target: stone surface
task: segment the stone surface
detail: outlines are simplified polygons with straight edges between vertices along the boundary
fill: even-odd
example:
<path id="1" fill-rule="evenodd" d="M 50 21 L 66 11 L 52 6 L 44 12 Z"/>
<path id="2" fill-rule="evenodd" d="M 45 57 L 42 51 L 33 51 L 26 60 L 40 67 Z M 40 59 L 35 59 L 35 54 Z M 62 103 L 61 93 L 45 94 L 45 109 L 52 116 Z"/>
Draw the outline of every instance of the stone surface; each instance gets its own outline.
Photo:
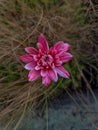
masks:
<path id="1" fill-rule="evenodd" d="M 30 112 L 23 120 L 21 124 L 17 130 L 98 130 L 98 105 L 95 101 L 95 100 L 92 95 L 93 94 L 81 93 L 81 94 L 79 93 L 71 94 L 71 96 L 68 96 L 68 94 L 64 93 L 57 98 L 52 100 L 53 101 L 48 101 L 48 113 L 43 115 L 44 116 L 39 116 L 40 114 L 35 114 L 34 116 L 33 112 Z M 98 91 L 95 91 L 95 95 L 98 100 Z M 9 128 L 9 130 L 13 130 L 13 128 Z M 1 130 L 2 130 L 2 128 L 0 129 Z M 40 109 L 39 112 L 40 113 Z"/>

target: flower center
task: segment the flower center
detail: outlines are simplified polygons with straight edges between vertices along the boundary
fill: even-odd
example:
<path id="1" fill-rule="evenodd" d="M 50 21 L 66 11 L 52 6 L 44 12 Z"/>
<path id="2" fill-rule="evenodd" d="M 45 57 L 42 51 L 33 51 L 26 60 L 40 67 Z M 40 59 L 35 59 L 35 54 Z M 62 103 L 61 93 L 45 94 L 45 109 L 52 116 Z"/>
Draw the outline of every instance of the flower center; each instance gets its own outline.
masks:
<path id="1" fill-rule="evenodd" d="M 53 61 L 53 59 L 51 55 L 46 55 L 42 56 L 42 61 L 45 62 L 50 63 L 48 62 L 52 63 Z"/>
<path id="2" fill-rule="evenodd" d="M 53 65 L 54 60 L 52 56 L 53 55 L 47 54 L 43 54 L 45 55 L 40 55 L 37 61 L 37 65 L 36 70 L 43 69 L 48 69 L 52 67 Z"/>
<path id="3" fill-rule="evenodd" d="M 51 55 L 47 54 L 48 55 L 43 55 L 41 58 L 41 66 L 47 68 L 47 69 L 50 68 L 53 62 L 53 57 Z"/>

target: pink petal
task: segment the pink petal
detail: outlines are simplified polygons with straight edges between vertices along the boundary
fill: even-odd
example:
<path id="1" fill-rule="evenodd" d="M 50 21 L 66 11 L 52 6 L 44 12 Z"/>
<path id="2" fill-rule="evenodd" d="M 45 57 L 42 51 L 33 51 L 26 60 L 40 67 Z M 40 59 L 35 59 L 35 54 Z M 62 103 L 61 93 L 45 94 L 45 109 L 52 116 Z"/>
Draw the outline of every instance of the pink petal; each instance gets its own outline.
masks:
<path id="1" fill-rule="evenodd" d="M 55 66 L 61 66 L 62 65 L 62 61 L 60 61 L 60 59 L 58 55 L 55 55 L 55 61 L 54 59 Z"/>
<path id="2" fill-rule="evenodd" d="M 37 48 L 43 52 L 47 52 L 49 49 L 48 43 L 44 35 L 42 33 L 39 37 L 37 46 L 39 47 Z"/>
<path id="3" fill-rule="evenodd" d="M 54 46 L 55 49 L 59 51 L 60 50 L 64 49 L 64 42 L 62 41 L 58 41 L 60 42 L 57 42 Z"/>
<path id="4" fill-rule="evenodd" d="M 53 45 L 49 50 L 50 54 L 54 55 L 57 54 L 57 51 Z"/>
<path id="5" fill-rule="evenodd" d="M 30 71 L 28 76 L 28 80 L 30 81 L 37 80 L 35 79 L 39 78 L 40 74 L 40 71 L 37 71 L 34 69 Z"/>
<path id="6" fill-rule="evenodd" d="M 59 54 L 60 61 L 65 62 L 71 61 L 70 60 L 74 57 L 69 53 L 63 52 L 60 56 Z"/>
<path id="7" fill-rule="evenodd" d="M 40 52 L 44 53 L 45 52 L 45 48 L 44 48 L 43 44 L 42 44 L 38 42 L 37 45 L 37 46 L 40 51 Z"/>
<path id="8" fill-rule="evenodd" d="M 49 77 L 56 82 L 57 82 L 58 78 L 57 73 L 56 71 L 51 69 L 52 70 L 48 70 Z"/>
<path id="9" fill-rule="evenodd" d="M 70 45 L 68 43 L 64 43 L 64 50 L 67 51 L 70 49 Z"/>
<path id="10" fill-rule="evenodd" d="M 25 47 L 25 51 L 30 54 L 38 54 L 38 52 L 35 48 L 31 47 L 27 47 L 26 49 Z"/>
<path id="11" fill-rule="evenodd" d="M 33 61 L 33 57 L 29 55 L 24 55 L 19 57 L 22 61 L 27 63 Z"/>
<path id="12" fill-rule="evenodd" d="M 37 61 L 38 59 L 38 55 L 33 55 L 34 61 Z"/>
<path id="13" fill-rule="evenodd" d="M 48 75 L 48 71 L 44 69 L 42 70 L 41 71 L 41 76 L 44 77 Z"/>
<path id="14" fill-rule="evenodd" d="M 25 65 L 25 69 L 30 70 L 34 69 L 36 65 L 36 62 L 34 61 L 31 62 Z"/>
<path id="15" fill-rule="evenodd" d="M 35 69 L 36 70 L 40 70 L 42 68 L 40 66 L 36 66 Z"/>
<path id="16" fill-rule="evenodd" d="M 65 67 L 60 66 L 56 68 L 57 73 L 61 76 L 65 78 L 69 78 L 70 76 L 71 75 L 67 72 L 68 71 L 63 68 Z"/>
<path id="17" fill-rule="evenodd" d="M 42 78 L 42 82 L 45 86 L 49 86 L 50 84 L 50 78 L 47 76 L 46 76 Z"/>
<path id="18" fill-rule="evenodd" d="M 65 52 L 69 50 L 70 49 L 70 45 L 67 43 L 62 42 L 64 41 L 61 41 L 57 42 L 54 46 L 54 47 L 57 51 L 58 52 L 64 51 Z"/>

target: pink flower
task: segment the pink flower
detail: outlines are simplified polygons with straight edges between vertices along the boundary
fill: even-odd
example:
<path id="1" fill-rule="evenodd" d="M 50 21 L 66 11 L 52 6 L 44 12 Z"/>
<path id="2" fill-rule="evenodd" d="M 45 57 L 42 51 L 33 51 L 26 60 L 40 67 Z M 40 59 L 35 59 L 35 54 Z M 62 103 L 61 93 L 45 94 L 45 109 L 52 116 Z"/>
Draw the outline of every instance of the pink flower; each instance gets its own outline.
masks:
<path id="1" fill-rule="evenodd" d="M 29 47 L 25 48 L 25 51 L 29 54 L 21 56 L 20 57 L 20 58 L 22 61 L 27 63 L 24 68 L 30 71 L 28 75 L 28 80 L 31 81 L 35 80 L 41 76 L 42 78 L 42 82 L 45 86 L 49 86 L 49 85 L 51 81 L 52 80 L 56 82 L 57 82 L 58 78 L 58 74 L 59 75 L 65 78 L 69 78 L 70 76 L 70 74 L 64 68 L 62 65 L 62 64 L 67 62 L 71 60 L 73 56 L 70 53 L 66 52 L 70 49 L 70 45 L 67 43 L 65 43 L 62 41 L 57 42 L 56 44 L 49 49 L 48 43 L 44 35 L 42 33 L 39 37 L 37 45 L 38 49 L 37 51 L 34 47 Z"/>

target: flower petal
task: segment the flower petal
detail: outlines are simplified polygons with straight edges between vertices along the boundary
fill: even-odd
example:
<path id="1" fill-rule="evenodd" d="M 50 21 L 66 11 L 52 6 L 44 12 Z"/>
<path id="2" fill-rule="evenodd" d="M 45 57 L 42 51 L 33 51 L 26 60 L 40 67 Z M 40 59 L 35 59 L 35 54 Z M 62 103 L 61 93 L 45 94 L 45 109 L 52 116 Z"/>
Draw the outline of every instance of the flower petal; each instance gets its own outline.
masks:
<path id="1" fill-rule="evenodd" d="M 38 54 L 38 52 L 35 48 L 31 47 L 26 47 L 25 50 L 27 53 L 32 54 Z"/>
<path id="2" fill-rule="evenodd" d="M 48 75 L 48 71 L 44 69 L 42 69 L 41 72 L 41 76 L 44 77 Z"/>
<path id="3" fill-rule="evenodd" d="M 30 71 L 28 76 L 28 80 L 30 81 L 37 80 L 35 79 L 39 78 L 40 74 L 40 71 L 37 71 L 34 69 Z"/>
<path id="4" fill-rule="evenodd" d="M 54 69 L 49 69 L 51 70 L 48 70 L 49 77 L 56 82 L 57 82 L 58 78 L 57 73 Z"/>
<path id="5" fill-rule="evenodd" d="M 49 77 L 50 76 L 46 76 L 42 78 L 42 83 L 46 86 L 48 87 L 50 85 L 50 81 L 51 81 Z"/>
<path id="6" fill-rule="evenodd" d="M 27 63 L 33 61 L 33 57 L 29 55 L 24 55 L 19 57 L 22 61 Z"/>
<path id="7" fill-rule="evenodd" d="M 57 42 L 54 46 L 56 50 L 60 50 L 64 49 L 64 42 L 62 41 L 58 41 L 60 42 Z"/>
<path id="8" fill-rule="evenodd" d="M 39 37 L 37 47 L 38 45 L 38 49 L 42 51 L 40 52 L 47 52 L 49 49 L 48 43 L 44 35 L 42 33 Z"/>
<path id="9" fill-rule="evenodd" d="M 63 52 L 63 54 L 62 52 L 60 56 L 59 54 L 60 61 L 65 62 L 71 61 L 70 60 L 74 57 L 69 53 Z"/>
<path id="10" fill-rule="evenodd" d="M 70 49 L 70 45 L 68 43 L 64 43 L 64 50 L 67 51 Z"/>
<path id="11" fill-rule="evenodd" d="M 62 65 L 62 61 L 60 61 L 60 59 L 58 55 L 55 55 L 55 61 L 54 59 L 55 66 L 61 66 Z"/>
<path id="12" fill-rule="evenodd" d="M 68 71 L 63 68 L 65 67 L 60 66 L 56 68 L 57 73 L 61 76 L 65 78 L 69 78 L 70 76 L 71 75 L 67 72 Z"/>
<path id="13" fill-rule="evenodd" d="M 36 67 L 35 65 L 35 70 L 40 70 L 41 68 L 41 67 L 37 65 Z"/>
<path id="14" fill-rule="evenodd" d="M 55 50 L 56 49 L 58 53 L 62 51 L 66 52 L 67 51 L 70 49 L 70 45 L 67 43 L 62 42 L 64 41 L 61 41 L 57 42 L 54 46 Z"/>
<path id="15" fill-rule="evenodd" d="M 37 45 L 37 46 L 39 50 L 39 52 L 44 53 L 45 51 L 45 49 L 42 44 L 38 42 Z"/>
<path id="16" fill-rule="evenodd" d="M 34 69 L 36 65 L 36 62 L 34 61 L 31 62 L 25 65 L 25 69 L 30 70 Z"/>

